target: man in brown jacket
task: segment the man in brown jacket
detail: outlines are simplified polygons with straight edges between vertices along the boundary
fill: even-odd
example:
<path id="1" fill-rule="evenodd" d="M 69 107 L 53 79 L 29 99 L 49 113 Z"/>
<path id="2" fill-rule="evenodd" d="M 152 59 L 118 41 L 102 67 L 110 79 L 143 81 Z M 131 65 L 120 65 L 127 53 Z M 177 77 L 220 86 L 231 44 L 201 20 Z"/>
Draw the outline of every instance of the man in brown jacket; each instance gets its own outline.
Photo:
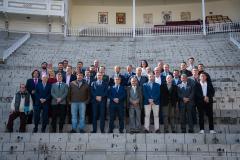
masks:
<path id="1" fill-rule="evenodd" d="M 71 133 L 75 133 L 77 132 L 78 120 L 78 114 L 79 116 L 79 123 L 80 133 L 84 133 L 85 122 L 85 118 L 86 104 L 90 99 L 90 90 L 89 86 L 83 79 L 83 73 L 79 72 L 78 74 L 77 72 L 77 80 L 71 82 L 69 86 L 69 101 L 71 104 L 72 125 L 72 128 Z"/>
<path id="2" fill-rule="evenodd" d="M 128 86 L 127 89 L 127 106 L 129 110 L 129 119 L 130 133 L 136 133 L 140 132 L 141 128 L 141 117 L 142 99 L 142 91 L 141 87 L 137 84 L 138 82 L 137 78 L 135 77 L 130 78 L 131 86 Z"/>

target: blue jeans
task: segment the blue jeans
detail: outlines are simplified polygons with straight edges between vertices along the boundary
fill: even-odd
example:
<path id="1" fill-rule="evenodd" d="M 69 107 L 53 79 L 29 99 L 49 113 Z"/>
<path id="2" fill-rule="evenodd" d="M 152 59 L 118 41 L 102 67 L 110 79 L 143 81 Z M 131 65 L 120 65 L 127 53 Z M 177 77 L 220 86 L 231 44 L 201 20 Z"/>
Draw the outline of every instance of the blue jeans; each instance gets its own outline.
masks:
<path id="1" fill-rule="evenodd" d="M 79 115 L 79 127 L 80 129 L 84 129 L 85 125 L 85 118 L 86 104 L 83 102 L 73 102 L 71 103 L 71 107 L 72 123 L 72 129 L 76 130 L 78 125 L 78 113 Z"/>

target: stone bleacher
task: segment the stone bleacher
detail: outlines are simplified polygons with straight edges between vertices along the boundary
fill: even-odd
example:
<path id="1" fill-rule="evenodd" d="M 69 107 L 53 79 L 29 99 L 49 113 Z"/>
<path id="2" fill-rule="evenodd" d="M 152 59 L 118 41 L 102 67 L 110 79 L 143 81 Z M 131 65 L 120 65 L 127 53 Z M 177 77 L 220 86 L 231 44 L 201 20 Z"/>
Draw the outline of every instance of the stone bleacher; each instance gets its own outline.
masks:
<path id="1" fill-rule="evenodd" d="M 140 160 L 159 159 L 170 160 L 174 159 L 183 160 L 210 160 L 215 159 L 228 160 L 235 160 L 240 159 L 240 70 L 240 50 L 230 43 L 227 34 L 217 34 L 219 35 L 197 36 L 160 37 L 128 39 L 129 38 L 80 38 L 76 40 L 70 39 L 65 40 L 56 38 L 52 39 L 43 35 L 34 35 L 22 46 L 13 54 L 9 57 L 4 65 L 0 65 L 0 110 L 0 148 L 1 156 L 0 160 L 18 160 L 53 159 L 70 160 L 81 159 L 85 160 L 100 159 L 111 159 L 122 160 L 133 159 Z M 17 133 L 18 128 L 17 121 L 15 123 L 14 133 L 4 133 L 5 129 L 5 125 L 9 114 L 11 98 L 18 88 L 20 82 L 25 82 L 27 78 L 31 78 L 31 72 L 34 68 L 38 68 L 43 61 L 51 62 L 56 67 L 58 62 L 68 58 L 70 64 L 75 66 L 78 60 L 84 61 L 84 66 L 88 66 L 93 63 L 94 59 L 99 59 L 100 63 L 107 67 L 107 74 L 111 75 L 114 65 L 118 64 L 124 68 L 128 63 L 136 67 L 141 59 L 146 59 L 149 63 L 151 67 L 154 67 L 159 59 L 170 64 L 171 69 L 178 68 L 180 63 L 190 57 L 195 57 L 196 64 L 201 63 L 205 64 L 206 70 L 211 76 L 216 92 L 214 107 L 214 116 L 215 128 L 218 134 L 214 135 L 208 134 L 140 134 L 118 134 L 116 129 L 114 134 L 72 134 L 64 133 L 60 134 L 44 133 L 30 133 L 34 125 L 27 125 L 27 133 Z M 64 127 L 64 131 L 67 132 L 72 128 L 68 123 Z M 86 131 L 91 132 L 91 126 L 87 124 Z M 196 133 L 200 130 L 197 125 L 194 129 Z"/>

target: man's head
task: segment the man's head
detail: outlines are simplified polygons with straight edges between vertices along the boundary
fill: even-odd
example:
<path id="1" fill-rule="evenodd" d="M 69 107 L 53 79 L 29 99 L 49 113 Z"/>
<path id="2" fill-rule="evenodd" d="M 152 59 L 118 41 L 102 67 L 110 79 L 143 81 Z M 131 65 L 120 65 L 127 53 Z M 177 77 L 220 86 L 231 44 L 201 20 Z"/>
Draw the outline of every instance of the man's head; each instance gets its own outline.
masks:
<path id="1" fill-rule="evenodd" d="M 63 70 L 63 62 L 59 62 L 58 65 L 58 70 L 61 71 Z"/>
<path id="2" fill-rule="evenodd" d="M 181 81 L 185 83 L 185 81 L 186 83 L 188 78 L 186 74 L 182 74 L 181 77 Z"/>
<path id="3" fill-rule="evenodd" d="M 62 82 L 63 78 L 61 73 L 58 73 L 57 76 L 57 80 L 58 82 Z"/>
<path id="4" fill-rule="evenodd" d="M 95 68 L 94 65 L 91 65 L 89 68 L 90 72 L 95 72 Z"/>
<path id="5" fill-rule="evenodd" d="M 67 74 L 70 75 L 72 74 L 72 66 L 68 65 L 66 69 Z"/>
<path id="6" fill-rule="evenodd" d="M 142 70 L 142 68 L 141 67 L 137 67 L 136 70 L 136 74 L 137 76 L 141 76 Z"/>
<path id="7" fill-rule="evenodd" d="M 115 73 L 120 73 L 121 68 L 119 67 L 121 66 L 115 66 L 114 69 Z"/>
<path id="8" fill-rule="evenodd" d="M 163 60 L 159 60 L 157 66 L 158 67 L 161 69 L 163 68 L 164 64 Z"/>
<path id="9" fill-rule="evenodd" d="M 67 68 L 68 64 L 68 60 L 64 59 L 66 60 L 63 60 L 63 67 L 66 68 Z"/>
<path id="10" fill-rule="evenodd" d="M 105 66 L 100 66 L 99 68 L 99 72 L 103 73 L 104 75 L 105 73 Z"/>
<path id="11" fill-rule="evenodd" d="M 200 71 L 204 71 L 204 65 L 202 64 L 198 64 L 198 70 Z"/>
<path id="12" fill-rule="evenodd" d="M 78 72 L 77 75 L 77 80 L 80 81 L 83 79 L 83 73 L 82 72 Z"/>
<path id="13" fill-rule="evenodd" d="M 94 66 L 97 67 L 99 66 L 99 60 L 95 59 L 97 60 L 94 60 Z"/>
<path id="14" fill-rule="evenodd" d="M 202 82 L 206 82 L 207 80 L 207 74 L 204 72 L 203 71 L 200 75 L 200 81 Z"/>
<path id="15" fill-rule="evenodd" d="M 40 74 L 38 70 L 35 69 L 32 73 L 32 78 L 39 78 Z"/>
<path id="16" fill-rule="evenodd" d="M 48 76 L 44 74 L 42 76 L 42 82 L 46 84 L 48 80 Z"/>
<path id="17" fill-rule="evenodd" d="M 173 77 L 175 78 L 179 78 L 179 70 L 175 69 L 173 72 Z"/>
<path id="18" fill-rule="evenodd" d="M 172 83 L 172 79 L 173 79 L 171 75 L 167 75 L 166 78 L 166 80 L 167 84 L 171 84 Z"/>
<path id="19" fill-rule="evenodd" d="M 194 63 L 194 59 L 195 58 L 192 57 L 188 58 L 188 64 L 189 64 L 193 65 Z"/>
<path id="20" fill-rule="evenodd" d="M 199 72 L 197 67 L 194 67 L 192 70 L 192 74 L 194 77 L 198 77 L 198 74 Z"/>
<path id="21" fill-rule="evenodd" d="M 47 70 L 48 63 L 47 62 L 43 62 L 41 65 L 41 68 L 45 70 L 46 68 Z"/>
<path id="22" fill-rule="evenodd" d="M 86 70 L 85 71 L 85 75 L 86 77 L 90 77 L 91 73 L 90 75 L 90 70 L 88 69 Z"/>
<path id="23" fill-rule="evenodd" d="M 20 92 L 23 93 L 26 91 L 26 87 L 25 84 L 21 83 L 20 86 Z"/>
<path id="24" fill-rule="evenodd" d="M 133 69 L 132 65 L 128 65 L 126 68 L 127 72 L 130 73 L 132 72 L 132 67 Z"/>
<path id="25" fill-rule="evenodd" d="M 150 82 L 154 82 L 155 80 L 155 75 L 153 73 L 149 73 L 148 76 L 148 78 Z"/>
<path id="26" fill-rule="evenodd" d="M 165 72 L 169 72 L 169 64 L 164 64 L 163 68 Z"/>
<path id="27" fill-rule="evenodd" d="M 132 77 L 131 80 L 131 84 L 132 86 L 136 86 L 138 83 L 138 81 L 136 77 Z"/>
<path id="28" fill-rule="evenodd" d="M 77 64 L 77 68 L 80 69 L 83 67 L 83 62 L 81 61 L 80 60 Z"/>
<path id="29" fill-rule="evenodd" d="M 151 67 L 148 66 L 146 69 L 147 74 L 150 74 L 148 73 L 152 72 Z"/>
<path id="30" fill-rule="evenodd" d="M 103 78 L 103 74 L 100 72 L 98 72 L 97 75 L 97 80 L 102 80 Z"/>
<path id="31" fill-rule="evenodd" d="M 182 62 L 180 66 L 181 70 L 185 70 L 187 67 L 187 66 L 186 62 Z"/>
<path id="32" fill-rule="evenodd" d="M 119 76 L 115 76 L 114 78 L 114 82 L 116 85 L 120 85 L 121 81 L 121 77 Z"/>
<path id="33" fill-rule="evenodd" d="M 161 72 L 159 67 L 155 67 L 154 70 L 155 76 L 158 77 L 160 76 Z"/>

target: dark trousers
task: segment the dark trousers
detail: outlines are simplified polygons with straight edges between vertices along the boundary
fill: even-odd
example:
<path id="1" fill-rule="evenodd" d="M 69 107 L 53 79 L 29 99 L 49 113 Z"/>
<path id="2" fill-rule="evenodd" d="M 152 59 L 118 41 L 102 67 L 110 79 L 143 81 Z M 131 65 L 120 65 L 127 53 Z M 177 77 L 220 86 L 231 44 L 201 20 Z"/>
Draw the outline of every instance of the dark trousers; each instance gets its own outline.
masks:
<path id="1" fill-rule="evenodd" d="M 72 123 L 72 119 L 71 110 L 71 106 L 68 101 L 65 108 L 66 111 L 67 123 L 70 124 Z"/>
<path id="2" fill-rule="evenodd" d="M 65 111 L 66 111 L 65 109 L 65 105 L 61 104 L 57 104 L 59 105 L 52 105 L 52 120 L 51 124 L 52 128 L 52 132 L 56 132 L 56 126 L 57 118 L 59 118 L 59 129 L 60 133 L 62 131 L 65 119 L 65 114 L 66 116 Z"/>
<path id="3" fill-rule="evenodd" d="M 114 124 L 114 120 L 116 119 L 116 115 L 118 116 L 119 122 L 119 131 L 122 132 L 124 128 L 124 105 L 122 104 L 113 104 L 115 105 L 110 105 L 110 116 L 109 127 L 109 131 L 111 131 L 112 132 L 115 127 Z"/>
<path id="4" fill-rule="evenodd" d="M 86 106 L 86 113 L 87 117 L 86 115 L 87 119 L 88 124 L 92 124 L 92 104 L 90 101 Z"/>
<path id="5" fill-rule="evenodd" d="M 211 103 L 207 103 L 203 102 L 205 103 L 201 105 L 200 104 L 198 108 L 199 116 L 199 122 L 200 130 L 204 130 L 204 112 L 207 115 L 209 123 L 209 128 L 210 130 L 214 130 L 213 117 L 213 104 Z"/>
<path id="6" fill-rule="evenodd" d="M 33 114 L 33 112 L 31 110 L 26 116 L 26 123 L 28 124 L 32 124 Z"/>
<path id="7" fill-rule="evenodd" d="M 188 121 L 189 131 L 193 132 L 193 127 L 194 127 L 192 115 L 192 107 L 194 106 L 187 104 L 181 104 L 180 107 L 180 114 L 181 128 L 182 132 L 186 132 L 186 124 Z"/>
<path id="8" fill-rule="evenodd" d="M 8 131 L 13 132 L 13 128 L 14 120 L 19 117 L 20 117 L 20 125 L 19 132 L 25 132 L 26 124 L 26 117 L 24 112 L 22 112 L 16 111 L 18 112 L 13 112 L 9 115 L 8 124 L 7 122 L 7 127 Z"/>
<path id="9" fill-rule="evenodd" d="M 42 129 L 41 129 L 44 133 L 46 128 L 46 127 L 48 123 L 48 104 L 42 104 L 39 106 L 34 106 L 34 122 L 35 126 L 34 130 L 37 131 L 38 129 L 38 123 L 39 125 L 41 110 L 42 112 L 42 116 L 41 114 L 42 120 Z"/>
<path id="10" fill-rule="evenodd" d="M 100 116 L 100 128 L 101 132 L 106 132 L 104 131 L 105 125 L 105 105 L 104 101 L 98 102 L 96 102 L 96 101 L 92 103 L 92 118 L 93 128 L 93 132 L 96 132 L 97 130 L 97 125 L 98 113 Z"/>

